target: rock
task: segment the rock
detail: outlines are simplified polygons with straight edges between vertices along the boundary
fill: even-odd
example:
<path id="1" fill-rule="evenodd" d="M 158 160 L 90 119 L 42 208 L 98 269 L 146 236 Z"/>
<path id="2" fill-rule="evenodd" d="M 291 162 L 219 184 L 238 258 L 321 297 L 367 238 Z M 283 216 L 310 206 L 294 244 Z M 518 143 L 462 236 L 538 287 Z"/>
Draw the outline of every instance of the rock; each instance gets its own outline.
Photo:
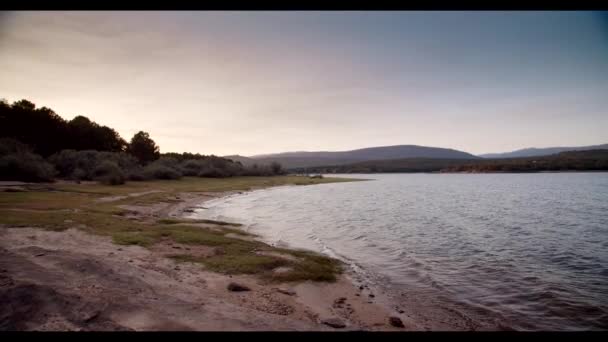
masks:
<path id="1" fill-rule="evenodd" d="M 175 266 L 174 269 L 175 270 L 179 270 L 182 269 L 178 266 Z"/>
<path id="2" fill-rule="evenodd" d="M 227 288 L 229 291 L 238 292 L 247 291 L 251 291 L 251 289 L 249 287 L 232 282 L 228 284 Z"/>
<path id="3" fill-rule="evenodd" d="M 118 251 L 123 251 L 123 249 L 122 248 L 118 248 Z"/>
<path id="4" fill-rule="evenodd" d="M 364 289 L 364 286 L 359 286 L 359 289 L 362 290 Z"/>
<path id="5" fill-rule="evenodd" d="M 371 298 L 374 298 L 376 296 L 373 294 L 369 294 L 370 299 Z"/>
<path id="6" fill-rule="evenodd" d="M 390 318 L 389 316 L 389 321 L 390 325 L 394 326 L 395 327 L 403 328 L 404 326 L 404 325 L 401 319 L 397 317 L 393 316 L 391 316 Z"/>
<path id="7" fill-rule="evenodd" d="M 355 296 L 360 296 L 360 294 L 358 293 L 356 293 Z"/>
<path id="8" fill-rule="evenodd" d="M 191 213 L 195 211 L 192 209 L 184 209 L 183 212 Z"/>
<path id="9" fill-rule="evenodd" d="M 341 297 L 335 300 L 334 301 L 334 305 L 339 306 L 340 306 L 345 303 L 345 302 L 347 298 L 345 297 Z"/>
<path id="10" fill-rule="evenodd" d="M 287 295 L 292 296 L 296 295 L 296 292 L 292 290 L 283 288 L 277 288 L 276 291 L 283 294 Z"/>
<path id="11" fill-rule="evenodd" d="M 322 323 L 331 327 L 336 328 L 345 328 L 346 326 L 346 324 L 341 320 L 337 318 L 331 318 L 323 320 L 322 319 Z"/>
<path id="12" fill-rule="evenodd" d="M 95 319 L 99 316 L 101 312 L 98 310 L 94 310 L 96 311 L 86 313 L 83 315 L 82 320 L 85 322 L 89 322 Z"/>
<path id="13" fill-rule="evenodd" d="M 399 313 L 402 314 L 406 311 L 399 309 L 401 310 L 398 310 Z"/>
<path id="14" fill-rule="evenodd" d="M 44 253 L 39 253 L 34 256 L 37 257 L 43 256 L 46 254 Z"/>

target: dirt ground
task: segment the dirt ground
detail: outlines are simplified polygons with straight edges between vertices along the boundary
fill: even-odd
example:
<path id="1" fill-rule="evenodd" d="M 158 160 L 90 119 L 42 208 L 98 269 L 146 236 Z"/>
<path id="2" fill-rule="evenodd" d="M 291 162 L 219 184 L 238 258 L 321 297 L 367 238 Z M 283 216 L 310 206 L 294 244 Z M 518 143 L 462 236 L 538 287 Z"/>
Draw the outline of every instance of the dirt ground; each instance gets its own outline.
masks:
<path id="1" fill-rule="evenodd" d="M 137 331 L 184 330 L 212 331 L 347 330 L 419 330 L 414 323 L 372 300 L 354 285 L 348 271 L 333 283 L 309 283 L 267 284 L 253 276 L 232 276 L 206 271 L 200 264 L 180 263 L 166 257 L 172 251 L 194 247 L 160 243 L 148 249 L 140 246 L 122 246 L 114 244 L 109 237 L 93 235 L 74 228 L 63 231 L 52 231 L 25 227 L 15 228 L 1 227 L 0 235 L 0 330 L 133 330 Z M 160 217 L 178 217 L 193 206 L 219 194 L 202 194 L 193 195 L 183 194 L 182 202 L 163 206 L 131 207 L 138 215 Z M 235 292 L 226 289 L 231 281 L 249 287 L 251 291 Z M 400 317 L 405 325 L 402 329 L 389 324 L 390 315 Z M 213 253 L 212 248 L 199 246 L 195 254 Z M 103 201 L 112 201 L 118 198 L 107 198 Z"/>

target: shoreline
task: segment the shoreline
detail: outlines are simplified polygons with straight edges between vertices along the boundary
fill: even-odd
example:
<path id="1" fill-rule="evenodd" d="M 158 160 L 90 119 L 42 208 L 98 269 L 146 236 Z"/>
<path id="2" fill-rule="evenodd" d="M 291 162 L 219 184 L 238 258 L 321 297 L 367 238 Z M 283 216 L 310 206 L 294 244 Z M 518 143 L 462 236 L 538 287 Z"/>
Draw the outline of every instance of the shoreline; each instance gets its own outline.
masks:
<path id="1" fill-rule="evenodd" d="M 418 298 L 416 290 L 421 290 L 411 288 L 401 289 L 393 288 L 382 280 L 376 279 L 377 274 L 371 273 L 354 260 L 341 260 L 346 266 L 344 272 L 340 277 L 342 291 L 347 291 L 355 295 L 356 300 L 361 299 L 362 306 L 369 305 L 379 306 L 381 315 L 397 317 L 404 323 L 405 327 L 397 330 L 408 331 L 478 331 L 511 330 L 506 326 L 479 321 L 469 315 L 455 304 L 446 306 L 434 301 L 427 303 L 428 295 Z M 210 198 L 202 198 L 198 201 L 193 201 L 194 207 L 199 206 L 210 201 L 220 200 L 239 195 L 244 195 L 253 191 L 270 190 L 277 187 L 266 187 L 246 191 L 226 192 Z M 328 288 L 318 283 L 313 283 L 306 286 L 309 293 L 308 301 L 315 301 L 314 296 L 322 295 Z M 192 216 L 192 212 L 181 211 L 178 215 L 183 217 Z M 381 322 L 372 323 L 371 327 L 382 327 Z M 258 241 L 268 244 L 272 243 L 260 237 Z M 295 248 L 287 242 L 286 248 L 291 249 Z M 387 330 L 385 327 L 377 330 Z M 299 288 L 298 284 L 293 288 Z M 363 325 L 369 327 L 369 323 Z M 332 258 L 337 257 L 327 255 Z"/>
<path id="2" fill-rule="evenodd" d="M 381 330 L 408 330 L 412 331 L 421 330 L 427 330 L 421 328 L 408 316 L 404 315 L 405 311 L 398 309 L 391 310 L 390 299 L 383 295 L 380 289 L 360 280 L 354 280 L 362 275 L 357 273 L 349 263 L 334 283 L 328 283 L 307 281 L 293 284 L 280 284 L 289 287 L 290 285 L 296 296 L 301 293 L 300 304 L 313 309 L 315 316 L 322 315 L 339 319 L 352 313 L 347 310 L 336 315 L 335 310 L 337 300 L 346 298 L 343 302 L 357 301 L 357 304 L 348 304 L 351 308 L 356 307 L 353 311 L 362 311 L 364 316 L 356 320 L 356 325 L 346 319 L 350 326 L 345 327 L 346 330 Z M 222 200 L 230 197 L 247 194 L 255 191 L 268 190 L 279 187 L 290 186 L 297 186 L 288 184 L 268 187 L 262 187 L 241 191 L 229 191 L 204 195 L 190 199 L 175 206 L 166 216 L 170 217 L 192 219 L 193 209 L 207 209 L 200 207 L 209 201 Z M 398 317 L 404 323 L 404 327 L 398 328 L 391 326 L 389 317 Z M 383 322 L 374 317 L 379 314 L 388 318 Z M 266 244 L 271 244 L 260 236 L 255 239 Z M 332 301 L 327 296 L 337 297 Z M 287 245 L 286 249 L 296 249 Z M 318 321 L 324 319 L 316 319 L 317 323 L 324 324 Z M 327 303 L 334 303 L 329 307 Z"/>
<path id="3" fill-rule="evenodd" d="M 477 331 L 512 330 L 509 326 L 498 322 L 488 322 L 486 318 L 478 317 L 478 313 L 473 312 L 471 307 L 465 308 L 465 304 L 461 302 L 439 302 L 430 297 L 426 290 L 414 287 L 399 288 L 391 286 L 386 278 L 366 269 L 355 260 L 345 259 L 325 254 L 329 257 L 338 259 L 345 263 L 346 267 L 345 271 L 339 278 L 346 281 L 345 287 L 354 288 L 358 298 L 363 298 L 365 303 L 380 306 L 385 314 L 401 319 L 407 331 Z M 253 191 L 270 190 L 277 187 L 268 187 L 244 191 L 223 193 L 211 198 L 202 199 L 194 203 L 199 205 L 211 201 L 220 200 L 235 196 L 248 194 Z M 180 212 L 180 216 L 194 218 L 191 212 Z M 321 293 L 322 289 L 314 286 L 310 291 Z M 270 244 L 271 242 L 260 237 L 259 241 Z M 291 249 L 296 248 L 287 242 L 286 248 Z"/>
<path id="4" fill-rule="evenodd" d="M 334 282 L 299 281 L 293 282 L 268 282 L 255 275 L 216 273 L 191 262 L 181 262 L 167 258 L 167 253 L 185 249 L 193 253 L 210 253 L 212 249 L 204 246 L 162 242 L 148 247 L 116 244 L 111 237 L 89 233 L 85 225 L 66 218 L 61 224 L 68 228 L 57 230 L 25 225 L 13 225 L 2 222 L 0 250 L 0 293 L 3 306 L 0 330 L 208 330 L 216 331 L 261 330 L 269 331 L 290 330 L 322 331 L 327 330 L 422 330 L 406 316 L 387 309 L 355 285 L 346 269 Z M 97 206 L 130 201 L 125 205 L 115 205 L 128 213 L 124 218 L 135 221 L 149 221 L 183 216 L 192 206 L 199 205 L 208 200 L 239 193 L 244 190 L 216 191 L 175 191 L 175 201 L 158 200 L 163 191 L 143 186 L 144 191 L 130 192 L 119 188 L 121 195 L 96 197 Z M 226 289 L 231 281 L 249 287 L 252 291 L 236 292 Z M 395 327 L 390 322 L 390 316 L 400 317 L 405 327 Z M 247 190 L 267 188 L 277 184 L 253 186 Z M 208 223 L 206 229 L 219 229 Z M 32 210 L 15 208 L 8 211 Z M 62 210 L 80 211 L 75 208 Z"/>

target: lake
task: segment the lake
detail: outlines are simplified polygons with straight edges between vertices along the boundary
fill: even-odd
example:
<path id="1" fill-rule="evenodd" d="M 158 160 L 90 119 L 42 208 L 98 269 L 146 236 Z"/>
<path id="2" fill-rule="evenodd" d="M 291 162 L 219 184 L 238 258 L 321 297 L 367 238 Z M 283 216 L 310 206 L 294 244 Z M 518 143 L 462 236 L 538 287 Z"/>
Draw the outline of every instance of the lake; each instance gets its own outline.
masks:
<path id="1" fill-rule="evenodd" d="M 345 177 L 373 179 L 369 181 L 303 186 L 290 186 L 259 190 L 206 202 L 207 209 L 200 209 L 192 216 L 240 222 L 250 231 L 277 245 L 315 250 L 344 260 L 357 272 L 356 280 L 381 290 L 392 305 L 402 308 L 429 329 L 604 330 L 608 328 L 608 173 L 538 173 L 534 174 L 397 174 L 341 175 Z"/>

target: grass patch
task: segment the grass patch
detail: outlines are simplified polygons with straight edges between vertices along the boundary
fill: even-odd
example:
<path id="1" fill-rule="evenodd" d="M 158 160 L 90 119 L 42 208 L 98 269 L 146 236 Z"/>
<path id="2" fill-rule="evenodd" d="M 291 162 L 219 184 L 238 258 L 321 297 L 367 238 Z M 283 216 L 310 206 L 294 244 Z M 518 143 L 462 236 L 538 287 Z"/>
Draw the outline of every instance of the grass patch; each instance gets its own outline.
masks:
<path id="1" fill-rule="evenodd" d="M 156 234 L 158 232 L 154 232 L 155 234 L 148 234 L 140 232 L 117 232 L 112 234 L 112 238 L 114 243 L 122 245 L 137 245 L 147 247 L 153 244 L 158 241 L 159 234 Z"/>
<path id="2" fill-rule="evenodd" d="M 242 224 L 236 223 L 227 222 L 223 221 L 206 219 L 184 219 L 168 218 L 164 218 L 166 219 L 161 219 L 157 221 L 159 223 L 166 224 L 170 224 L 193 223 L 202 223 L 218 225 L 223 226 L 233 226 L 237 227 L 242 226 Z"/>
<path id="3" fill-rule="evenodd" d="M 223 256 L 217 256 L 203 259 L 199 261 L 205 265 L 207 269 L 218 272 L 229 274 L 261 274 L 263 277 L 268 278 L 273 269 L 278 267 L 290 265 L 288 261 L 280 258 L 252 254 L 250 253 L 239 253 L 235 254 L 227 254 Z"/>
<path id="4" fill-rule="evenodd" d="M 6 209 L 0 209 L 0 223 L 10 227 L 34 227 L 52 230 L 63 230 L 74 224 L 68 222 L 74 216 L 69 213 L 53 211 L 14 210 Z"/>
<path id="5" fill-rule="evenodd" d="M 275 248 L 259 241 L 251 241 L 225 235 L 230 233 L 245 236 L 256 236 L 236 228 L 241 224 L 205 219 L 175 219 L 169 218 L 145 223 L 125 218 L 130 211 L 117 207 L 121 205 L 146 204 L 162 202 L 180 202 L 174 197 L 181 192 L 208 192 L 242 190 L 280 185 L 295 184 L 299 185 L 351 181 L 346 179 L 336 178 L 311 179 L 296 176 L 277 176 L 273 177 L 237 177 L 222 179 L 185 177 L 178 181 L 172 180 L 141 182 L 131 182 L 118 186 L 110 186 L 99 184 L 54 184 L 47 187 L 23 192 L 0 192 L 0 224 L 9 227 L 37 227 L 54 230 L 63 230 L 73 226 L 93 234 L 111 237 L 115 244 L 148 247 L 167 239 L 176 243 L 216 247 L 219 252 L 214 256 L 198 258 L 187 254 L 169 256 L 178 261 L 199 263 L 209 270 L 229 274 L 256 274 L 269 281 L 299 281 L 303 280 L 334 281 L 341 270 L 340 262 L 312 252 Z M 100 198 L 108 196 L 121 196 L 151 190 L 163 191 L 135 197 L 129 197 L 111 202 L 98 202 Z M 292 260 L 272 255 L 257 255 L 256 251 L 275 252 L 294 256 L 298 260 Z M 282 273 L 273 273 L 276 267 L 288 267 L 290 271 Z M 186 225 L 197 223 L 212 225 L 213 229 Z"/>

